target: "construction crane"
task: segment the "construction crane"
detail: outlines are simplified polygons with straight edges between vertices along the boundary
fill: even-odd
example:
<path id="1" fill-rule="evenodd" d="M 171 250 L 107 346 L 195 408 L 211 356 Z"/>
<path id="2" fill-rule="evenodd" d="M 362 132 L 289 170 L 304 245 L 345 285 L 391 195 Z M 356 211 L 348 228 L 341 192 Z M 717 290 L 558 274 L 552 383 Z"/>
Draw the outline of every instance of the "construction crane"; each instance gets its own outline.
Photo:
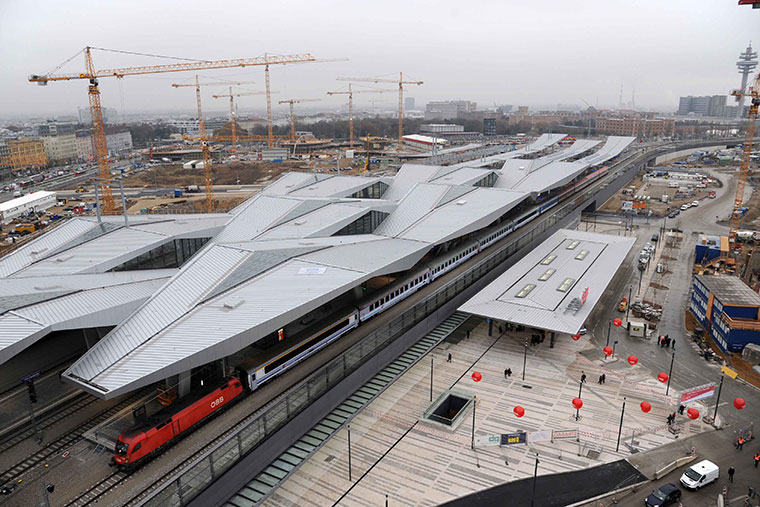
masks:
<path id="1" fill-rule="evenodd" d="M 349 103 L 348 101 L 349 113 L 349 125 L 350 137 L 349 144 L 350 148 L 353 148 L 354 142 L 353 115 L 353 94 L 368 93 L 382 93 L 391 92 L 395 90 L 361 90 L 353 91 L 351 83 L 348 86 L 348 91 L 339 91 L 327 92 L 328 95 L 348 95 Z"/>
<path id="2" fill-rule="evenodd" d="M 84 79 L 89 81 L 88 92 L 92 119 L 95 153 L 98 164 L 99 179 L 103 182 L 103 211 L 110 215 L 116 210 L 111 188 L 111 175 L 108 160 L 108 154 L 102 112 L 99 79 L 107 77 L 121 78 L 131 75 L 135 75 L 242 67 L 264 65 L 268 69 L 269 65 L 308 62 L 314 62 L 315 58 L 308 53 L 276 56 L 266 55 L 262 57 L 219 60 L 191 60 L 186 63 L 175 63 L 159 65 L 131 67 L 95 70 L 91 54 L 93 49 L 144 56 L 160 56 L 112 50 L 87 46 L 75 55 L 59 65 L 48 74 L 40 75 L 30 75 L 28 80 L 44 86 L 51 82 Z M 80 54 L 85 53 L 85 72 L 71 74 L 55 74 L 61 67 Z M 206 180 L 210 181 L 210 168 L 206 168 Z"/>
<path id="3" fill-rule="evenodd" d="M 229 86 L 229 94 L 224 94 L 212 95 L 213 98 L 229 98 L 230 102 L 230 114 L 231 130 L 233 146 L 233 151 L 237 151 L 237 141 L 235 119 L 235 114 L 234 97 L 261 95 L 267 93 L 258 91 L 254 92 L 245 92 L 233 93 L 232 86 Z M 279 92 L 271 92 L 275 94 Z"/>
<path id="4" fill-rule="evenodd" d="M 750 87 L 748 91 L 742 90 L 735 90 L 731 91 L 731 95 L 738 98 L 747 96 L 750 97 L 750 105 L 747 119 L 745 137 L 743 145 L 743 153 L 738 178 L 733 211 L 731 218 L 731 222 L 729 238 L 729 244 L 732 251 L 736 248 L 739 224 L 742 214 L 742 209 L 744 194 L 751 158 L 752 148 L 758 115 L 758 109 L 760 105 L 760 74 L 757 74 L 754 86 Z"/>
<path id="5" fill-rule="evenodd" d="M 295 142 L 295 131 L 294 108 L 294 104 L 297 103 L 310 102 L 314 102 L 321 101 L 321 99 L 290 99 L 279 101 L 279 104 L 289 103 L 290 107 L 290 115 L 291 137 L 291 141 Z"/>
<path id="6" fill-rule="evenodd" d="M 336 80 L 345 81 L 363 82 L 382 83 L 398 83 L 399 98 L 398 119 L 398 150 L 400 151 L 402 147 L 403 129 L 403 85 L 422 85 L 423 81 L 403 81 L 403 72 L 400 72 L 398 81 L 392 79 L 376 78 L 354 78 L 340 77 Z"/>
<path id="7" fill-rule="evenodd" d="M 225 86 L 230 85 L 230 82 L 222 82 L 200 83 L 198 75 L 196 75 L 195 83 L 183 84 L 173 83 L 172 87 L 176 88 L 187 87 L 194 87 L 196 91 L 197 107 L 200 135 L 199 139 L 201 144 L 203 164 L 204 164 L 205 186 L 206 199 L 205 200 L 205 208 L 208 213 L 213 212 L 215 207 L 215 201 L 213 193 L 213 186 L 211 178 L 211 166 L 212 164 L 205 125 L 205 121 L 203 118 L 201 102 L 201 86 Z M 232 83 L 238 85 L 255 83 L 252 81 L 244 81 Z"/>

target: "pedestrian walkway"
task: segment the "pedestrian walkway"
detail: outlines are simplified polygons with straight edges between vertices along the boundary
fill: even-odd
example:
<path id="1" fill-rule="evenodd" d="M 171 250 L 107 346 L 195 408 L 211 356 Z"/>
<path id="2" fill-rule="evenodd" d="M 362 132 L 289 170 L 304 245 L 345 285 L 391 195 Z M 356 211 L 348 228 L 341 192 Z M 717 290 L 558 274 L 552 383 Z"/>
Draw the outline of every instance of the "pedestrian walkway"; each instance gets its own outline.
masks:
<path id="1" fill-rule="evenodd" d="M 421 422 L 422 414 L 430 404 L 430 361 L 422 359 L 351 421 L 351 453 L 353 482 L 349 482 L 347 431 L 338 432 L 279 487 L 263 504 L 270 506 L 301 505 L 361 505 L 382 505 L 387 493 L 390 501 L 416 505 L 435 505 L 506 482 L 533 476 L 536 452 L 540 457 L 539 475 L 573 471 L 620 460 L 634 452 L 650 449 L 710 429 L 705 423 L 677 416 L 680 434 L 669 433 L 665 418 L 676 409 L 673 385 L 670 398 L 665 396 L 665 386 L 656 380 L 657 371 L 648 371 L 644 359 L 633 367 L 623 360 L 604 361 L 601 351 L 589 344 L 588 337 L 575 342 L 563 334 L 552 349 L 547 342 L 527 348 L 527 367 L 522 381 L 526 337 L 530 337 L 530 331 L 489 336 L 485 321 L 458 343 L 443 342 L 433 353 L 433 399 L 451 387 L 476 393 L 478 400 L 475 417 L 475 435 L 483 436 L 523 431 L 529 432 L 529 444 L 471 449 L 472 415 L 470 410 L 455 432 Z M 530 432 L 579 429 L 580 440 L 530 441 Z M 584 404 L 577 422 L 571 401 L 578 393 L 581 370 L 589 377 L 581 395 Z M 616 451 L 623 397 L 627 397 L 619 451 Z M 512 411 L 517 404 L 525 408 L 525 417 L 517 418 Z M 644 414 L 638 404 L 648 400 L 653 408 Z M 605 385 L 596 383 L 603 371 L 607 379 Z M 483 377 L 476 383 L 471 375 L 477 370 Z M 510 367 L 514 374 L 505 380 L 504 369 Z M 705 406 L 694 405 L 705 414 Z"/>

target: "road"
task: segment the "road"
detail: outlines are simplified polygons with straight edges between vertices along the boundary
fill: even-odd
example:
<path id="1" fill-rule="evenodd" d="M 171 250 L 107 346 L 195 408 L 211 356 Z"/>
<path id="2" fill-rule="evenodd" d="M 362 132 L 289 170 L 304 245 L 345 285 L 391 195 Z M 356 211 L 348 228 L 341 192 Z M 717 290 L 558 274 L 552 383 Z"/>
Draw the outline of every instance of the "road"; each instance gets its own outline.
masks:
<path id="1" fill-rule="evenodd" d="M 665 301 L 663 315 L 656 334 L 667 334 L 676 340 L 675 352 L 657 346 L 656 341 L 627 337 L 623 329 L 612 327 L 611 340 L 618 340 L 616 352 L 624 356 L 635 355 L 653 372 L 669 372 L 671 360 L 675 356 L 671 379 L 671 392 L 712 382 L 720 383 L 721 375 L 717 363 L 707 363 L 697 353 L 697 348 L 687 336 L 683 325 L 685 308 L 688 308 L 695 248 L 698 233 L 715 234 L 726 234 L 729 228 L 715 223 L 715 216 L 726 217 L 732 209 L 736 183 L 734 178 L 729 178 L 728 184 L 717 190 L 717 198 L 704 200 L 700 206 L 685 211 L 674 221 L 668 220 L 668 226 L 675 222 L 684 232 L 684 241 L 678 252 L 677 261 L 670 261 L 674 271 L 668 282 L 669 289 Z M 749 426 L 754 420 L 760 420 L 760 391 L 742 382 L 725 377 L 718 414 L 728 427 L 720 431 L 704 434 L 696 447 L 698 459 L 710 459 L 722 468 L 720 484 L 704 488 L 701 492 L 685 492 L 683 506 L 714 506 L 717 494 L 727 480 L 726 469 L 732 465 L 737 468 L 736 485 L 732 491 L 746 493 L 749 483 L 760 490 L 760 471 L 751 470 L 755 475 L 745 474 L 751 465 L 751 452 L 760 451 L 760 445 L 755 440 L 746 446 L 741 454 L 731 446 L 737 429 Z M 663 220 L 637 220 L 637 241 L 623 266 L 629 273 L 608 289 L 613 293 L 609 309 L 601 316 L 593 327 L 592 335 L 601 348 L 606 342 L 608 320 L 621 315 L 611 307 L 627 295 L 629 286 L 633 286 L 634 297 L 638 283 L 638 272 L 634 268 L 638 253 L 654 232 L 658 232 Z M 663 480 L 652 483 L 651 489 L 668 482 L 677 483 L 682 470 L 672 473 Z M 638 493 L 618 505 L 641 505 L 644 495 Z M 747 406 L 742 412 L 733 408 L 732 399 L 742 396 L 747 402 Z M 709 401 L 711 416 L 714 409 L 714 398 Z M 722 175 L 723 182 L 729 177 Z M 729 493 L 729 498 L 737 496 Z"/>

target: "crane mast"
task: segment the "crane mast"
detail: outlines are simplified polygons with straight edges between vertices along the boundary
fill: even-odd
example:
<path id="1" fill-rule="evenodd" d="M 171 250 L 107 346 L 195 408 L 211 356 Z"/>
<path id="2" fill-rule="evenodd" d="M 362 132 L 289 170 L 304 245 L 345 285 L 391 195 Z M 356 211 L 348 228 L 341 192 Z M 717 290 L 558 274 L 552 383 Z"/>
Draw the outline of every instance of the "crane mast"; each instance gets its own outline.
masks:
<path id="1" fill-rule="evenodd" d="M 730 93 L 736 97 L 750 96 L 750 104 L 746 127 L 745 138 L 743 145 L 743 153 L 738 178 L 733 211 L 731 218 L 730 235 L 730 245 L 732 250 L 736 248 L 739 224 L 742 214 L 742 208 L 745 188 L 750 165 L 752 148 L 758 116 L 758 108 L 760 105 L 760 75 L 758 75 L 753 87 L 749 89 L 748 93 L 744 94 L 744 90 L 735 90 Z"/>
<path id="2" fill-rule="evenodd" d="M 257 57 L 209 61 L 192 61 L 188 63 L 179 63 L 149 66 L 130 67 L 96 70 L 94 66 L 91 53 L 91 49 L 103 49 L 86 46 L 84 50 L 86 71 L 73 74 L 30 75 L 28 80 L 43 86 L 55 81 L 67 81 L 77 79 L 85 79 L 89 81 L 88 93 L 93 126 L 93 140 L 98 166 L 99 177 L 103 184 L 103 213 L 111 214 L 115 212 L 115 205 L 111 189 L 111 176 L 108 161 L 107 145 L 103 121 L 100 92 L 98 86 L 98 77 L 123 77 L 129 75 L 139 75 L 160 73 L 256 66 L 265 65 L 267 72 L 267 90 L 268 88 L 268 68 L 270 64 L 279 64 L 313 62 L 317 60 L 309 54 L 301 54 Z M 210 184 L 210 176 L 207 169 L 207 185 Z M 271 147 L 271 116 L 269 142 Z"/>

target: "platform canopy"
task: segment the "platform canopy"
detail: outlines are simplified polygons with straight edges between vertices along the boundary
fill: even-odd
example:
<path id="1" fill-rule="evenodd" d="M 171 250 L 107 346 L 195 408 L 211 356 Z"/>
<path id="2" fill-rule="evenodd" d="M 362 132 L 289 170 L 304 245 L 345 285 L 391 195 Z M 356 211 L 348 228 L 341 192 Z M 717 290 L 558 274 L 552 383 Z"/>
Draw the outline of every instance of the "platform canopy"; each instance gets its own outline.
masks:
<path id="1" fill-rule="evenodd" d="M 521 259 L 507 271 L 459 308 L 460 311 L 483 317 L 559 333 L 576 334 L 585 324 L 586 320 L 635 242 L 635 238 L 616 236 L 563 229 L 557 232 Z"/>

